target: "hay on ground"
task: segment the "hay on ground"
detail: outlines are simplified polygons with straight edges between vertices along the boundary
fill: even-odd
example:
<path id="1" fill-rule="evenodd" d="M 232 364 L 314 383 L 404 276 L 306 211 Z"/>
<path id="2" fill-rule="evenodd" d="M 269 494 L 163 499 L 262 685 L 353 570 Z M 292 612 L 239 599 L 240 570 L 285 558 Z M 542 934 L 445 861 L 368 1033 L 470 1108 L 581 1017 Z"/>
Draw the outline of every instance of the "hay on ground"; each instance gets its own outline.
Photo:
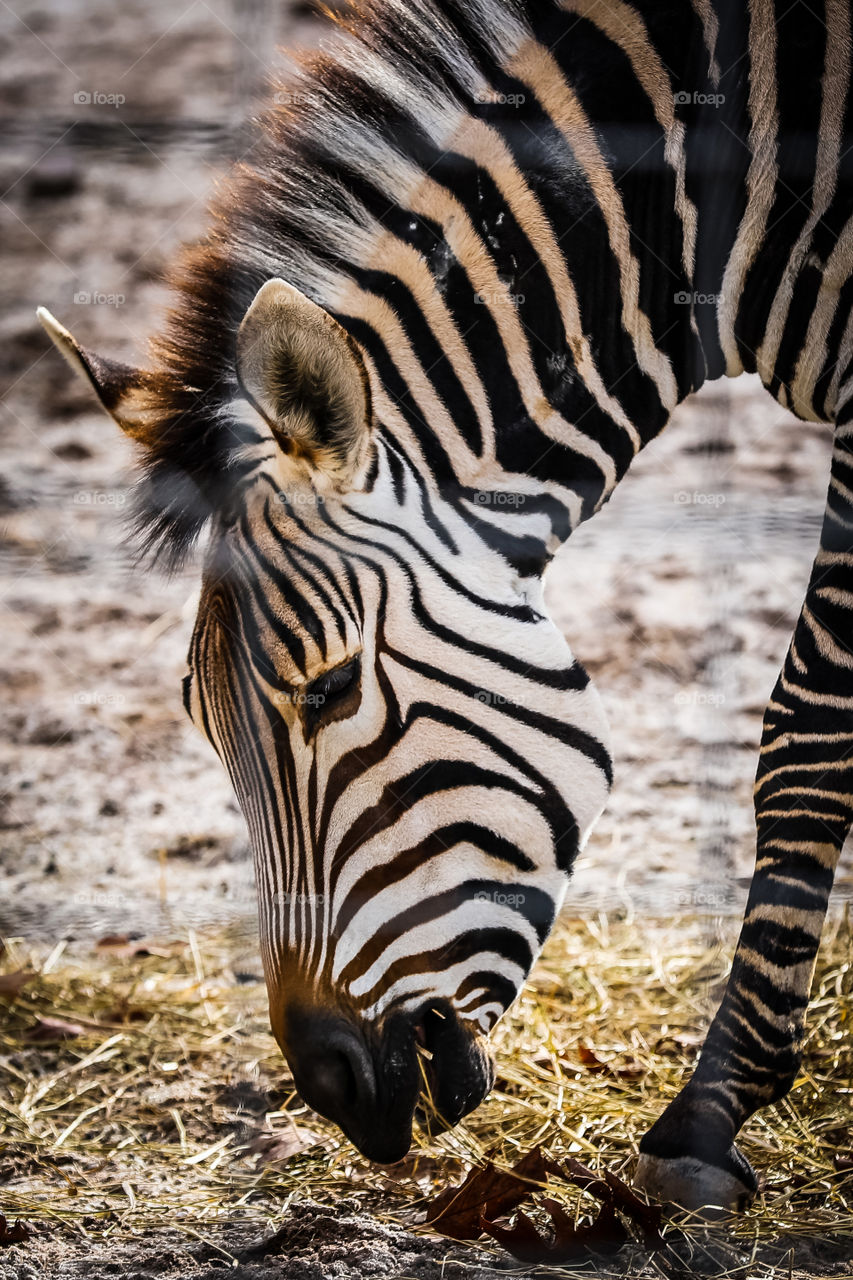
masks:
<path id="1" fill-rule="evenodd" d="M 8 1219 L 52 1222 L 84 1236 L 138 1233 L 169 1225 L 206 1238 L 222 1220 L 278 1224 L 293 1197 L 327 1201 L 355 1195 L 377 1216 L 410 1226 L 422 1220 L 428 1199 L 487 1158 L 507 1168 L 538 1144 L 557 1160 L 570 1156 L 629 1179 L 641 1136 L 686 1080 L 721 992 L 732 940 L 709 941 L 708 920 L 563 919 L 523 995 L 496 1033 L 497 1081 L 490 1098 L 458 1128 L 431 1140 L 419 1135 L 407 1160 L 390 1171 L 367 1165 L 333 1126 L 309 1111 L 297 1096 L 269 1030 L 265 990 L 251 941 L 223 932 L 136 944 L 113 938 L 95 947 L 57 945 L 53 949 L 7 940 L 0 979 L 0 1207 Z M 744 1151 L 767 1178 L 754 1208 L 728 1228 L 744 1241 L 819 1235 L 853 1239 L 853 1041 L 850 1036 L 853 941 L 848 914 L 828 925 L 819 958 L 802 1069 L 788 1098 L 752 1119 L 741 1138 Z M 554 1186 L 550 1193 L 579 1218 L 591 1211 L 587 1196 L 576 1188 Z"/>

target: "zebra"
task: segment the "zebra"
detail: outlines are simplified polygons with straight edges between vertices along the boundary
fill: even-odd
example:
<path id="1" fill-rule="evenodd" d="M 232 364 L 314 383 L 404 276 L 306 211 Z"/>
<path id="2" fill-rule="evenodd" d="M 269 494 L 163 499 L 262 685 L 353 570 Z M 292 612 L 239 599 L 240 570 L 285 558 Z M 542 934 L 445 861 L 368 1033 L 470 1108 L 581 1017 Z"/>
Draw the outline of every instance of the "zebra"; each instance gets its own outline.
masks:
<path id="1" fill-rule="evenodd" d="M 640 450 L 662 431 L 676 406 L 706 381 L 750 371 L 801 420 L 832 424 L 835 440 L 820 544 L 788 653 L 765 713 L 755 790 L 757 861 L 728 986 L 691 1078 L 641 1141 L 636 1181 L 652 1195 L 687 1206 L 747 1204 L 757 1179 L 735 1142 L 744 1120 L 788 1091 L 801 1058 L 805 1009 L 836 860 L 851 821 L 853 530 L 853 178 L 850 139 L 851 12 L 847 0 L 672 0 L 361 0 L 334 46 L 309 59 L 261 117 L 251 153 L 215 199 L 209 232 L 172 267 L 173 307 L 144 371 L 89 353 L 44 309 L 39 313 L 51 337 L 137 447 L 142 465 L 136 528 L 152 557 L 173 566 L 205 535 L 201 594 L 184 685 L 185 708 L 224 761 L 248 823 L 257 871 L 260 940 L 273 1029 L 302 1097 L 375 1162 L 397 1162 L 409 1148 L 414 1118 L 430 1132 L 456 1123 L 482 1101 L 493 1081 L 488 1034 L 519 992 L 556 918 L 573 864 L 605 804 L 613 775 L 606 720 L 595 688 L 545 611 L 542 575 L 572 531 L 604 505 Z"/>

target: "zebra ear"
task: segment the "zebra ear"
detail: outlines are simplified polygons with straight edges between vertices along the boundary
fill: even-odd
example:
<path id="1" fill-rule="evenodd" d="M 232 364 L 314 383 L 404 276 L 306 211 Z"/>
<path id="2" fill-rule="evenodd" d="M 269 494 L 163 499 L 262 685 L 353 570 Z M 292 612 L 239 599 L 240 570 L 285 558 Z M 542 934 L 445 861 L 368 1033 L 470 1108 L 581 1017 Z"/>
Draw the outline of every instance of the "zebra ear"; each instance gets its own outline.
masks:
<path id="1" fill-rule="evenodd" d="M 357 344 L 335 319 L 293 286 L 280 279 L 271 279 L 262 286 L 242 320 L 237 338 L 237 374 L 244 391 L 266 421 L 285 452 L 305 455 L 313 465 L 342 485 L 351 482 L 366 459 L 370 437 L 371 399 L 367 370 Z"/>
<path id="2" fill-rule="evenodd" d="M 38 307 L 36 315 L 56 346 L 74 370 L 82 376 L 94 389 L 103 407 L 124 431 L 134 437 L 141 437 L 150 418 L 151 396 L 155 390 L 152 375 L 128 365 L 99 356 L 83 348 L 66 328 L 44 307 Z"/>

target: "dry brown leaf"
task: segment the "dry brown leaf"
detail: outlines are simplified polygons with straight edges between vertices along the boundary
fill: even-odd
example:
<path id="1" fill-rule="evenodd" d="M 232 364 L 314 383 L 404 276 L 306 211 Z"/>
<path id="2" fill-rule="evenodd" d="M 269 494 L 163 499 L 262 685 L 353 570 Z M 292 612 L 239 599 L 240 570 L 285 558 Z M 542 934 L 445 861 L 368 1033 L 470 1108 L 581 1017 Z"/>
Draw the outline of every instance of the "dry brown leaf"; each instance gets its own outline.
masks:
<path id="1" fill-rule="evenodd" d="M 38 976 L 35 971 L 22 969 L 10 973 L 0 974 L 0 996 L 10 996 L 14 998 L 24 986 Z"/>
<path id="2" fill-rule="evenodd" d="M 660 1229 L 662 1211 L 660 1206 L 647 1204 L 620 1179 L 608 1171 L 600 1176 L 571 1157 L 565 1164 L 564 1178 L 600 1199 L 602 1206 L 596 1218 L 589 1224 L 578 1226 L 557 1201 L 545 1198 L 542 1203 L 550 1218 L 550 1235 L 545 1237 L 525 1214 L 519 1212 L 513 1225 L 507 1226 L 488 1220 L 485 1214 L 481 1219 L 481 1228 L 518 1259 L 526 1263 L 556 1265 L 585 1260 L 591 1254 L 608 1254 L 617 1252 L 631 1238 L 620 1214 L 626 1217 L 641 1231 L 645 1245 L 653 1250 L 663 1245 Z"/>
<path id="3" fill-rule="evenodd" d="M 525 1262 L 559 1263 L 579 1259 L 589 1252 L 614 1252 L 630 1238 L 623 1217 L 638 1229 L 647 1247 L 654 1249 L 662 1244 L 660 1229 L 662 1210 L 659 1205 L 649 1205 L 618 1177 L 606 1170 L 601 1176 L 571 1157 L 561 1165 L 545 1155 L 537 1146 L 509 1170 L 498 1170 L 491 1162 L 470 1171 L 462 1186 L 441 1192 L 430 1204 L 425 1221 L 441 1233 L 457 1239 L 473 1240 L 484 1231 Z M 551 1236 L 543 1236 L 530 1218 L 520 1211 L 513 1225 L 504 1225 L 495 1220 L 510 1214 L 542 1187 L 549 1174 L 589 1192 L 603 1203 L 593 1223 L 578 1227 L 555 1200 L 542 1200 L 550 1218 Z"/>
<path id="4" fill-rule="evenodd" d="M 564 1178 L 572 1184 L 591 1193 L 599 1199 L 604 1200 L 611 1198 L 610 1190 L 604 1177 L 591 1170 L 573 1157 L 569 1157 L 563 1162 L 562 1173 Z"/>
<path id="5" fill-rule="evenodd" d="M 480 1222 L 481 1231 L 489 1235 L 517 1258 L 521 1260 L 542 1260 L 549 1244 L 532 1221 L 523 1211 L 519 1209 L 513 1226 L 505 1226 L 481 1217 Z"/>
<path id="6" fill-rule="evenodd" d="M 662 1217 L 662 1207 L 656 1203 L 648 1203 L 636 1194 L 630 1186 L 607 1169 L 600 1176 L 571 1156 L 565 1163 L 566 1176 L 569 1181 L 620 1211 L 641 1230 L 646 1246 L 656 1248 L 663 1244 L 660 1232 Z"/>
<path id="7" fill-rule="evenodd" d="M 119 958 L 129 958 L 151 956 L 162 958 L 170 958 L 185 951 L 188 944 L 184 941 L 176 940 L 163 942 L 132 939 L 126 934 L 109 934 L 100 938 L 96 944 L 97 950 L 109 952 Z"/>
<path id="8" fill-rule="evenodd" d="M 605 1203 L 592 1223 L 578 1227 L 558 1202 L 545 1198 L 543 1204 L 550 1217 L 551 1238 L 542 1235 L 531 1220 L 519 1211 L 514 1226 L 504 1227 L 494 1222 L 482 1220 L 482 1229 L 517 1258 L 526 1263 L 555 1265 L 584 1260 L 591 1254 L 611 1254 L 617 1252 L 630 1238 L 612 1203 Z"/>
<path id="9" fill-rule="evenodd" d="M 429 1205 L 425 1221 L 442 1234 L 461 1240 L 474 1239 L 482 1233 L 482 1218 L 492 1219 L 511 1212 L 545 1182 L 548 1174 L 563 1176 L 559 1166 L 543 1154 L 540 1147 L 535 1147 L 509 1170 L 499 1170 L 491 1161 L 470 1171 L 461 1186 L 447 1189 L 435 1197 Z"/>
<path id="10" fill-rule="evenodd" d="M 24 1223 L 18 1220 L 10 1228 L 4 1215 L 0 1213 L 0 1247 L 24 1242 L 30 1238 L 32 1234 L 31 1229 Z"/>
<path id="11" fill-rule="evenodd" d="M 257 1156 L 256 1165 L 262 1165 L 285 1161 L 313 1146 L 320 1144 L 323 1140 L 319 1134 L 302 1126 L 292 1125 L 290 1128 L 271 1132 L 262 1132 L 247 1145 L 246 1152 Z"/>
<path id="12" fill-rule="evenodd" d="M 631 1060 L 621 1065 L 605 1062 L 588 1046 L 582 1042 L 577 1045 L 577 1054 L 582 1064 L 591 1074 L 605 1074 L 614 1079 L 623 1080 L 637 1080 L 647 1073 L 645 1068 L 635 1061 Z"/>

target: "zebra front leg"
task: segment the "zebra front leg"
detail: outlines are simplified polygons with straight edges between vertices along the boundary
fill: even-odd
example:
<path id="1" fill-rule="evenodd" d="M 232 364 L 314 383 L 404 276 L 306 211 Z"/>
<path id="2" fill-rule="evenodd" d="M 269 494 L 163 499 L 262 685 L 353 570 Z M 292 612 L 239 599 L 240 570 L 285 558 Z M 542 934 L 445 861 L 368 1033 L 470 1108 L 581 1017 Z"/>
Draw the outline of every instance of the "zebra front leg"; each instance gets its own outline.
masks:
<path id="1" fill-rule="evenodd" d="M 847 459 L 837 448 L 821 545 L 802 610 L 784 666 L 765 714 L 755 793 L 757 861 L 737 950 L 723 1003 L 712 1024 L 693 1077 L 642 1140 L 636 1182 L 653 1197 L 689 1208 L 712 1205 L 739 1209 L 753 1197 L 757 1186 L 754 1171 L 734 1143 L 741 1126 L 756 1110 L 785 1096 L 795 1078 L 801 1059 L 805 1014 L 823 922 L 838 856 L 853 817 L 853 658 L 849 641 L 853 636 L 853 512 L 835 483 Z"/>

